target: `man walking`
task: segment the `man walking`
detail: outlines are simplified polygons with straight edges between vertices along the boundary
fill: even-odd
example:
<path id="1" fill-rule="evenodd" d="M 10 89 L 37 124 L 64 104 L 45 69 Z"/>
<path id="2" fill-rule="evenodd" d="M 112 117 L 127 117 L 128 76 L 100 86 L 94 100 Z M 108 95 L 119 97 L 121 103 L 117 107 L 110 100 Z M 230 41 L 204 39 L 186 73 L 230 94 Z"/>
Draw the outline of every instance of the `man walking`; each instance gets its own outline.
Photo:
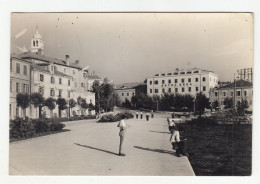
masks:
<path id="1" fill-rule="evenodd" d="M 138 116 L 139 112 L 137 110 L 136 112 L 136 119 L 138 119 Z"/>
<path id="2" fill-rule="evenodd" d="M 124 138 L 127 126 L 124 120 L 126 119 L 126 116 L 124 115 L 122 115 L 122 118 L 119 122 L 117 126 L 118 127 L 120 128 L 119 137 L 120 135 L 120 141 L 119 150 L 119 154 L 117 155 L 122 156 L 126 156 L 124 155 L 126 154 L 122 153 L 122 149 L 124 141 Z"/>

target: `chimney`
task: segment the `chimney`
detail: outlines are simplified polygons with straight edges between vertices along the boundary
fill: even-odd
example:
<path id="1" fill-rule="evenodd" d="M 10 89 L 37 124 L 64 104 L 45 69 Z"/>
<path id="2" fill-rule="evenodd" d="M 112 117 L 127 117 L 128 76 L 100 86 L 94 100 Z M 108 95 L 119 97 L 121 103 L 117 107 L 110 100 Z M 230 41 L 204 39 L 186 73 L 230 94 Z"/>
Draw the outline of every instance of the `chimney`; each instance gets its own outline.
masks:
<path id="1" fill-rule="evenodd" d="M 79 65 L 79 60 L 77 60 L 76 59 L 75 64 Z"/>
<path id="2" fill-rule="evenodd" d="M 65 55 L 66 66 L 67 64 L 69 67 L 70 62 L 69 61 L 69 55 Z"/>

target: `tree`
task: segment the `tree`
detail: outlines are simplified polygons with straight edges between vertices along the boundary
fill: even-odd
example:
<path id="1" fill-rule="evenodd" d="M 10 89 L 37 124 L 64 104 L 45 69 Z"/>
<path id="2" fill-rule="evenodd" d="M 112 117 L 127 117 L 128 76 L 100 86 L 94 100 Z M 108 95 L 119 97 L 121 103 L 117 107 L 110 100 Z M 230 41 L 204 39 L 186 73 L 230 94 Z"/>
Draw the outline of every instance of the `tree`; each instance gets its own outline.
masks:
<path id="1" fill-rule="evenodd" d="M 54 98 L 50 97 L 45 100 L 45 104 L 43 105 L 47 106 L 51 113 L 51 117 L 53 117 L 53 110 L 55 109 L 56 105 L 55 103 L 56 101 Z"/>
<path id="2" fill-rule="evenodd" d="M 219 102 L 217 100 L 213 102 L 213 108 L 216 109 L 219 107 Z"/>
<path id="3" fill-rule="evenodd" d="M 248 102 L 247 100 L 242 100 L 237 106 L 237 111 L 239 115 L 245 115 L 245 109 L 247 109 L 249 107 Z"/>
<path id="4" fill-rule="evenodd" d="M 225 107 L 224 106 L 225 109 L 232 108 L 233 108 L 233 99 L 231 97 L 227 97 L 224 99 L 224 103 Z"/>
<path id="5" fill-rule="evenodd" d="M 56 102 L 57 106 L 58 104 L 59 113 L 59 117 L 61 117 L 61 111 L 67 109 L 68 107 L 67 108 L 67 103 L 65 99 L 63 98 L 58 98 Z"/>
<path id="6" fill-rule="evenodd" d="M 130 101 L 126 98 L 124 102 L 122 103 L 122 107 L 129 108 L 131 108 L 132 105 Z"/>
<path id="7" fill-rule="evenodd" d="M 89 107 L 87 103 L 85 98 L 82 98 L 81 101 L 81 108 L 85 110 Z"/>
<path id="8" fill-rule="evenodd" d="M 70 116 L 70 110 L 75 107 L 77 103 L 76 102 L 74 99 L 70 99 L 69 102 L 69 118 Z"/>
<path id="9" fill-rule="evenodd" d="M 205 110 L 205 108 L 209 108 L 210 106 L 209 98 L 208 98 L 201 92 L 199 93 L 197 93 L 195 103 L 195 108 L 196 108 L 195 110 L 199 112 L 199 115 L 200 117 Z"/>
<path id="10" fill-rule="evenodd" d="M 38 93 L 33 93 L 30 98 L 30 101 L 33 106 L 34 104 L 34 106 L 36 109 L 36 118 L 37 116 L 37 107 L 39 107 L 39 116 L 41 119 L 41 109 L 44 105 L 44 96 L 43 98 L 42 94 Z"/>
<path id="11" fill-rule="evenodd" d="M 23 110 L 23 114 L 24 112 L 23 116 L 25 117 L 26 115 L 26 111 L 25 111 L 28 106 L 29 108 L 30 96 L 26 93 L 18 93 L 16 97 L 16 102 L 18 107 L 21 107 Z"/>

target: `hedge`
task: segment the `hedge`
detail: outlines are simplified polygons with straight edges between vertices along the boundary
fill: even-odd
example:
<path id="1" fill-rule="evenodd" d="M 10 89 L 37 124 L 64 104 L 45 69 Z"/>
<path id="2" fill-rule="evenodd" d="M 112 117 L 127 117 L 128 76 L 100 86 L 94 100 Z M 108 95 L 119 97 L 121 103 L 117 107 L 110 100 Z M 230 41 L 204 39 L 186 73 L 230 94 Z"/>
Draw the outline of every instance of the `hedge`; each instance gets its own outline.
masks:
<path id="1" fill-rule="evenodd" d="M 110 114 L 102 116 L 98 122 L 116 122 L 121 120 L 123 115 L 127 116 L 126 117 L 126 119 L 130 119 L 134 117 L 131 113 L 127 112 L 123 113 L 119 113 L 115 115 Z"/>

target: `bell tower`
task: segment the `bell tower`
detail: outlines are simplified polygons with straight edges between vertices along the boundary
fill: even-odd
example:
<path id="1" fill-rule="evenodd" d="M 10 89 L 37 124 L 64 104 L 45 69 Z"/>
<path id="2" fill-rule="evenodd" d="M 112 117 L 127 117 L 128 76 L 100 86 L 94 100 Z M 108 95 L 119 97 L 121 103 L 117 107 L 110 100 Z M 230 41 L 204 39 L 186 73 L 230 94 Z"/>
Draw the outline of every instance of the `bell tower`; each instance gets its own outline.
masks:
<path id="1" fill-rule="evenodd" d="M 37 25 L 37 30 L 35 34 L 31 40 L 31 52 L 38 53 L 44 54 L 43 53 L 43 43 L 42 38 L 38 31 L 38 27 Z"/>

